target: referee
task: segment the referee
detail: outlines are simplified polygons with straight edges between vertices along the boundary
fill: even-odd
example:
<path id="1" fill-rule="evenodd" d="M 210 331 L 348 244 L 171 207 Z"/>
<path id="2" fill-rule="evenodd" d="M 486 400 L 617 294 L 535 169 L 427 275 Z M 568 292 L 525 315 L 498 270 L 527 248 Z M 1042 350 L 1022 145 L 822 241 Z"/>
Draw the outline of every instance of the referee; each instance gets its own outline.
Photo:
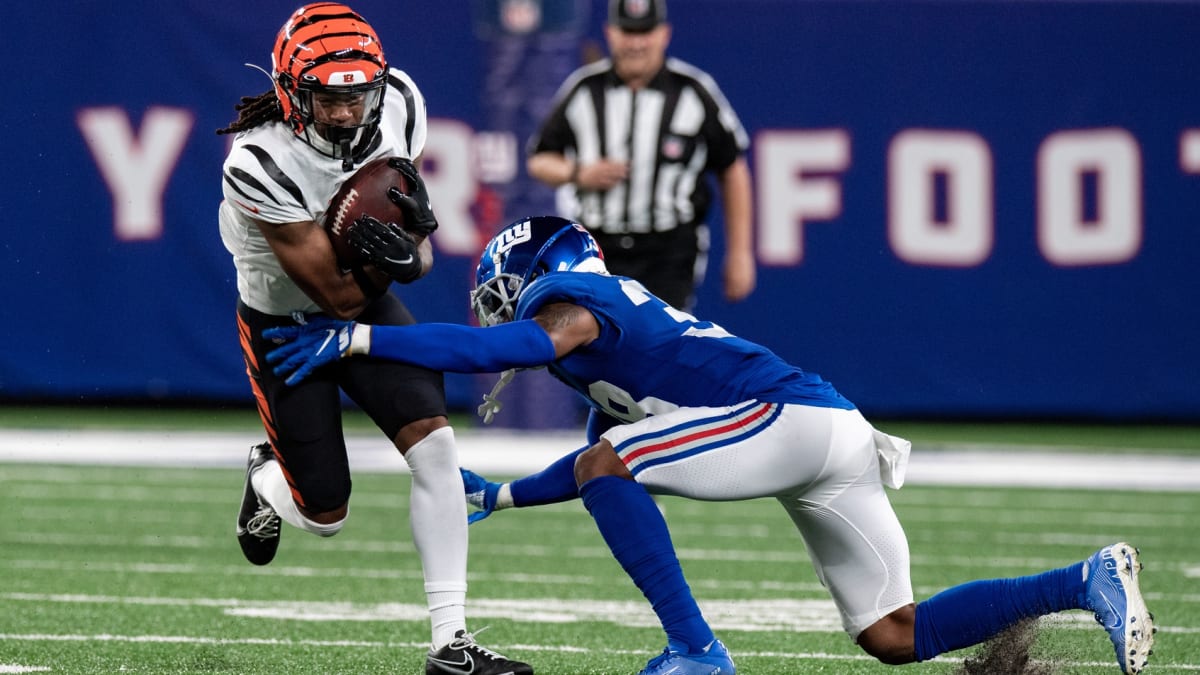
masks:
<path id="1" fill-rule="evenodd" d="M 711 76 L 696 67 L 665 55 L 672 28 L 666 21 L 665 0 L 610 0 L 609 18 L 604 30 L 611 56 L 578 69 L 560 86 L 551 112 L 530 142 L 527 169 L 534 178 L 560 189 L 560 211 L 586 226 L 597 238 L 611 273 L 639 279 L 651 292 L 678 309 L 690 310 L 706 267 L 709 238 L 705 219 L 713 196 L 706 173 L 714 173 L 721 192 L 725 222 L 724 298 L 731 302 L 741 301 L 753 291 L 756 281 L 751 232 L 752 211 L 750 177 L 745 155 L 749 140 L 737 116 Z"/>

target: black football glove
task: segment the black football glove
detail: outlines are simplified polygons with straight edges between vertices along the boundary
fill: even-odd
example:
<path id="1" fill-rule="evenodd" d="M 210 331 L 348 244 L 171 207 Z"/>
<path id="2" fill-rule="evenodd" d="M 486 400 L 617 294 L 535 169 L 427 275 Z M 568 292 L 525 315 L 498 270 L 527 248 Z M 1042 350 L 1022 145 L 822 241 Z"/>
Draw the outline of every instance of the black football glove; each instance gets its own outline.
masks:
<path id="1" fill-rule="evenodd" d="M 353 223 L 348 234 L 348 242 L 365 259 L 389 277 L 400 283 L 409 283 L 420 277 L 423 270 L 417 244 L 411 235 L 398 226 L 386 224 L 371 216 L 364 214 Z"/>
<path id="2" fill-rule="evenodd" d="M 423 236 L 427 236 L 439 228 L 433 213 L 429 197 L 424 183 L 412 161 L 405 158 L 393 157 L 388 160 L 388 166 L 402 174 L 408 183 L 409 191 L 407 195 L 394 186 L 388 189 L 388 198 L 403 210 L 405 217 L 404 228 Z"/>

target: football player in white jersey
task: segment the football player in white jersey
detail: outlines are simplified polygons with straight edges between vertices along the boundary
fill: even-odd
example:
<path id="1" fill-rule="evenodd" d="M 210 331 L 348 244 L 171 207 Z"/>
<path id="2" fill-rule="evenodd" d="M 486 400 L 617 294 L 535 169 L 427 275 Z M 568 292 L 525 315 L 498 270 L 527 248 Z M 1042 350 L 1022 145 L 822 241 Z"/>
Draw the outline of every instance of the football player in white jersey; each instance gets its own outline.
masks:
<path id="1" fill-rule="evenodd" d="M 1123 673 L 1141 672 L 1153 643 L 1153 622 L 1138 588 L 1138 551 L 1124 542 L 1106 546 L 1073 565 L 1021 578 L 981 580 L 956 586 L 914 604 L 906 537 L 883 488 L 902 484 L 909 444 L 876 430 L 853 405 L 820 376 L 788 364 L 767 349 L 667 305 L 633 279 L 608 275 L 597 243 L 581 225 L 549 216 L 513 222 L 488 244 L 479 264 L 471 303 L 483 327 L 437 324 L 397 327 L 334 320 L 267 330 L 267 338 L 289 341 L 266 357 L 276 373 L 296 384 L 358 354 L 462 373 L 542 366 L 591 402 L 588 444 L 539 473 L 501 486 L 463 470 L 467 497 L 486 514 L 496 509 L 582 499 L 615 557 L 653 606 L 667 635 L 668 647 L 646 665 L 642 675 L 732 675 L 736 666 L 703 617 L 684 579 L 666 525 L 650 493 L 713 501 L 775 497 L 799 529 L 818 576 L 830 591 L 847 632 L 864 651 L 888 664 L 908 664 L 982 642 L 1024 619 L 1071 609 L 1091 610 L 1108 634 Z"/>
<path id="2" fill-rule="evenodd" d="M 446 417 L 443 377 L 439 371 L 384 361 L 356 361 L 325 371 L 298 387 L 288 387 L 262 363 L 270 343 L 260 337 L 266 327 L 300 325 L 326 316 L 404 326 L 416 322 L 400 299 L 387 290 L 392 281 L 408 283 L 424 275 L 433 263 L 429 235 L 438 227 L 416 165 L 426 141 L 426 109 L 422 94 L 407 73 L 387 66 L 376 32 L 360 15 L 341 3 L 316 2 L 297 9 L 280 30 L 272 53 L 272 91 L 241 101 L 238 119 L 217 133 L 237 133 L 223 168 L 223 199 L 219 211 L 220 233 L 237 269 L 237 319 L 248 376 L 269 441 L 251 449 L 236 533 L 244 554 L 253 564 L 264 565 L 273 560 L 279 543 L 281 520 L 322 537 L 337 534 L 347 518 L 351 483 L 341 419 L 341 391 L 350 397 L 393 442 L 411 468 L 410 526 L 421 561 L 432 628 L 431 648 L 426 659 L 426 673 L 529 674 L 533 669 L 478 645 L 465 626 L 467 535 L 454 435 Z M 392 189 L 388 196 L 402 208 L 409 236 L 368 218 L 352 226 L 350 244 L 362 243 L 363 222 L 392 231 L 391 260 L 343 271 L 321 224 L 329 200 L 357 167 L 379 157 L 391 157 L 390 166 L 408 179 L 408 194 Z"/>

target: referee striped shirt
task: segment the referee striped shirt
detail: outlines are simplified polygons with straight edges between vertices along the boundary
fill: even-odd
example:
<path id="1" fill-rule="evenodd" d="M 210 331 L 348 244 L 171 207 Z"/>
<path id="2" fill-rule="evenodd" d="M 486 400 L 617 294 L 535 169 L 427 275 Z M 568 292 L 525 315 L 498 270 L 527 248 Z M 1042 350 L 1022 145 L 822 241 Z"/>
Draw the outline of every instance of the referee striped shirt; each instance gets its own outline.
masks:
<path id="1" fill-rule="evenodd" d="M 726 170 L 748 147 L 748 137 L 733 109 L 709 74 L 691 65 L 672 57 L 649 83 L 635 93 L 615 73 L 611 59 L 604 59 L 574 71 L 558 90 L 552 111 L 528 145 L 530 154 L 555 151 L 586 165 L 604 159 L 629 162 L 628 179 L 606 192 L 578 191 L 569 216 L 592 230 L 608 234 L 663 232 L 702 223 L 711 202 L 711 190 L 702 174 Z"/>

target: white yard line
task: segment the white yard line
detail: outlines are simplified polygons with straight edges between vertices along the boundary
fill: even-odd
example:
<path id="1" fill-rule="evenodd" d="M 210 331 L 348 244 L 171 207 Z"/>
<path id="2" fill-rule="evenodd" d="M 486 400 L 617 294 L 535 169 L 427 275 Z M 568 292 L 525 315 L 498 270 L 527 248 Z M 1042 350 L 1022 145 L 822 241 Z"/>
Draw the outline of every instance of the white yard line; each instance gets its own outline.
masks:
<path id="1" fill-rule="evenodd" d="M 211 608 L 231 616 L 246 616 L 279 621 L 339 622 L 370 621 L 423 621 L 429 613 L 425 605 L 393 602 L 377 603 L 248 600 L 236 598 L 150 597 L 12 592 L 0 594 L 0 600 L 40 604 L 167 606 Z M 835 634 L 844 632 L 837 609 L 831 599 L 766 599 L 746 600 L 699 600 L 700 605 L 715 630 L 723 631 L 760 632 L 815 632 Z M 518 622 L 555 623 L 606 622 L 626 626 L 653 628 L 660 625 L 649 606 L 639 601 L 564 599 L 548 597 L 529 600 L 472 598 L 468 613 L 474 619 L 499 619 Z M 1086 612 L 1068 612 L 1042 617 L 1045 625 L 1069 630 L 1096 631 L 1095 620 Z M 1200 634 L 1200 628 L 1163 627 L 1161 631 L 1182 634 Z"/>
<path id="2" fill-rule="evenodd" d="M 1051 447 L 973 445 L 963 450 L 915 446 L 908 472 L 909 485 L 1017 486 L 1172 491 L 1200 491 L 1200 457 L 1153 454 L 1153 450 L 1132 450 L 1125 454 L 1056 451 Z M 20 430 L 2 429 L 0 433 L 0 462 L 183 467 L 242 467 L 249 446 L 264 439 L 253 434 L 224 432 Z M 583 445 L 581 434 L 558 432 L 521 432 L 509 430 L 457 430 L 460 464 L 484 474 L 518 475 L 540 470 L 559 456 Z M 407 472 L 404 461 L 385 439 L 371 435 L 354 435 L 347 439 L 352 469 L 357 472 Z"/>

